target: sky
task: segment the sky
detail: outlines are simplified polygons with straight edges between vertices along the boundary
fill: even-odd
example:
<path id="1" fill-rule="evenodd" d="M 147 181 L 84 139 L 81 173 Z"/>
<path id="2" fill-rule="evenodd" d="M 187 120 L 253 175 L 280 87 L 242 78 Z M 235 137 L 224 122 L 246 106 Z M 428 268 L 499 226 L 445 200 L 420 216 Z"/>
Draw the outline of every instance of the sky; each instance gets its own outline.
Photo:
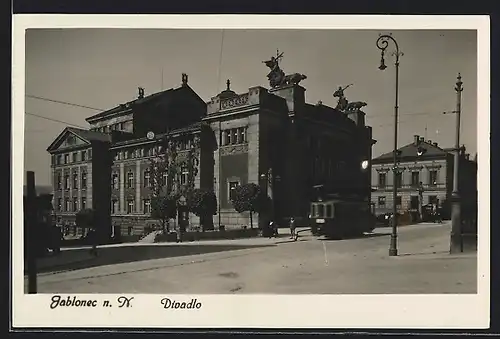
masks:
<path id="1" fill-rule="evenodd" d="M 398 142 L 400 146 L 412 142 L 414 134 L 419 134 L 444 147 L 453 147 L 455 140 L 455 114 L 441 114 L 456 109 L 455 81 L 460 71 L 463 80 L 461 131 L 461 142 L 472 156 L 477 152 L 477 31 L 395 30 L 388 32 L 368 30 L 223 30 L 121 29 L 86 29 L 31 29 L 26 31 L 25 138 L 24 164 L 26 170 L 36 171 L 36 185 L 50 185 L 50 157 L 46 149 L 67 125 L 89 127 L 84 119 L 100 111 L 33 98 L 38 97 L 101 109 L 108 109 L 137 97 L 138 87 L 144 87 L 146 95 L 181 85 L 181 73 L 188 73 L 190 86 L 207 102 L 225 88 L 227 79 L 231 79 L 231 89 L 240 94 L 255 86 L 270 87 L 267 78 L 268 68 L 261 62 L 275 55 L 277 50 L 284 53 L 281 66 L 286 73 L 302 73 L 308 77 L 300 83 L 306 88 L 306 101 L 313 104 L 321 100 L 326 105 L 335 106 L 337 101 L 332 95 L 337 87 L 354 84 L 344 92 L 349 101 L 365 101 L 366 123 L 373 127 L 373 136 L 377 141 L 373 149 L 374 157 L 393 150 L 395 85 L 394 44 L 389 45 L 386 60 L 387 69 L 380 72 L 380 50 L 375 46 L 379 33 L 392 33 L 404 55 L 400 58 L 399 85 L 399 106 L 400 118 Z"/>

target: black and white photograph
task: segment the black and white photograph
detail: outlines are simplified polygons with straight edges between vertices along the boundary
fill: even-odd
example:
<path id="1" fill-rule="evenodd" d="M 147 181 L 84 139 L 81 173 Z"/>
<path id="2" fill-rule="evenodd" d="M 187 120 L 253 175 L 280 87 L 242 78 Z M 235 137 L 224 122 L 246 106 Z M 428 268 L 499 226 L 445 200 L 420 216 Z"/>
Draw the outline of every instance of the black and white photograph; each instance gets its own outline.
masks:
<path id="1" fill-rule="evenodd" d="M 25 310 L 36 297 L 36 324 L 86 315 L 89 323 L 132 325 L 145 320 L 145 313 L 158 313 L 158 323 L 150 317 L 146 322 L 154 326 L 174 326 L 175 316 L 193 325 L 218 327 L 226 316 L 226 326 L 348 326 L 365 324 L 361 318 L 383 316 L 374 306 L 398 304 L 400 315 L 391 320 L 417 324 L 406 315 L 427 313 L 470 303 L 469 311 L 483 317 L 474 324 L 468 311 L 461 319 L 470 318 L 467 325 L 489 323 L 489 27 L 487 16 L 453 21 L 427 18 L 426 25 L 418 25 L 418 18 L 369 18 L 338 21 L 339 27 L 320 27 L 320 23 L 336 22 L 305 16 L 292 26 L 294 19 L 284 19 L 282 27 L 272 17 L 262 18 L 261 27 L 244 16 L 224 27 L 224 16 L 219 21 L 207 19 L 206 28 L 201 17 L 162 22 L 146 16 L 127 28 L 127 19 L 118 20 L 115 26 L 98 17 L 95 25 L 44 20 L 31 26 L 26 17 L 20 29 L 21 41 L 17 47 L 14 40 L 13 109 L 14 161 L 12 187 L 15 218 L 12 220 L 14 314 L 17 301 Z M 458 326 L 450 315 L 429 321 L 421 326 Z M 337 298 L 369 298 L 369 306 L 362 306 L 360 299 L 342 308 Z M 457 298 L 442 305 L 424 301 L 425 297 Z M 327 319 L 341 313 L 360 318 L 340 323 L 338 319 Z M 284 315 L 304 303 L 304 310 L 290 317 Z M 99 305 L 92 315 L 89 306 L 93 297 Z M 213 321 L 198 315 L 208 311 Z"/>

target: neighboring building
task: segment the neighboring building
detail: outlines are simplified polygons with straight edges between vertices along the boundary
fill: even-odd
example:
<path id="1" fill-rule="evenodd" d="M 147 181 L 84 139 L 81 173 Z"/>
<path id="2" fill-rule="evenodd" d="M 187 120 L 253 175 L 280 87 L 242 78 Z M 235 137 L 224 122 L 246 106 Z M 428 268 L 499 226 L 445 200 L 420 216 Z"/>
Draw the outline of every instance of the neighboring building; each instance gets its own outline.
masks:
<path id="1" fill-rule="evenodd" d="M 249 225 L 248 213 L 239 214 L 232 208 L 231 197 L 236 186 L 248 183 L 257 183 L 273 198 L 275 218 L 279 219 L 291 216 L 306 217 L 309 211 L 309 203 L 314 194 L 313 186 L 321 184 L 328 193 L 354 194 L 370 202 L 370 168 L 361 169 L 361 161 L 370 159 L 373 143 L 371 127 L 365 126 L 364 114 L 356 103 L 343 110 L 322 105 L 312 105 L 305 102 L 305 89 L 297 84 L 300 80 L 283 85 L 273 85 L 270 90 L 262 87 L 252 87 L 245 93 L 237 94 L 230 89 L 229 81 L 226 89 L 206 103 L 187 85 L 187 75 L 183 74 L 181 86 L 144 97 L 144 90 L 139 88 L 139 98 L 88 118 L 90 130 L 66 128 L 47 149 L 52 157 L 52 165 L 55 212 L 63 222 L 73 223 L 77 211 L 86 207 L 93 208 L 100 223 L 120 225 L 122 234 L 141 234 L 145 226 L 152 222 L 150 215 L 151 190 L 148 186 L 150 158 L 155 156 L 156 141 L 167 135 L 176 142 L 179 155 L 196 145 L 199 167 L 195 177 L 195 186 L 214 190 L 219 204 L 219 213 L 213 219 L 216 228 L 223 225 L 227 228 Z M 197 217 L 189 215 L 190 226 L 197 226 L 199 222 Z M 182 170 L 180 174 L 180 183 L 189 173 Z M 263 217 L 256 215 L 255 224 L 264 221 Z M 154 141 L 147 137 L 148 132 L 154 132 Z"/>
<path id="2" fill-rule="evenodd" d="M 396 203 L 399 211 L 418 211 L 419 205 L 419 188 L 422 189 L 423 205 L 439 202 L 445 210 L 445 214 L 449 215 L 450 199 L 453 188 L 453 174 L 454 158 L 453 149 L 442 148 L 436 143 L 415 134 L 413 142 L 398 149 L 398 159 L 400 172 L 397 177 L 398 195 Z M 372 160 L 372 201 L 378 210 L 383 211 L 393 208 L 393 152 L 389 152 Z M 477 163 L 469 158 L 463 145 L 460 150 L 459 181 L 459 191 L 464 202 L 471 204 L 477 203 L 476 199 L 477 191 Z"/>

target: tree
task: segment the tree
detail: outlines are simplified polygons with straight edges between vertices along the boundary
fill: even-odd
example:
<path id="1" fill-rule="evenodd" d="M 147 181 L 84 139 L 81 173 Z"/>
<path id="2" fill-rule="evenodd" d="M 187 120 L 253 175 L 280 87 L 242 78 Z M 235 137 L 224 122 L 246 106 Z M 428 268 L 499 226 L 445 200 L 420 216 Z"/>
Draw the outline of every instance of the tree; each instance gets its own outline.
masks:
<path id="1" fill-rule="evenodd" d="M 241 213 L 246 211 L 250 211 L 250 223 L 252 229 L 253 227 L 253 212 L 263 212 L 268 205 L 268 200 L 266 196 L 262 191 L 259 185 L 252 183 L 241 185 L 235 188 L 234 194 L 232 202 L 234 207 L 237 212 Z"/>
<path id="2" fill-rule="evenodd" d="M 214 192 L 210 190 L 202 189 L 193 189 L 190 193 L 187 198 L 187 202 L 188 210 L 193 213 L 200 218 L 201 225 L 203 231 L 208 230 L 213 230 L 213 223 L 212 216 L 217 214 L 217 200 Z"/>
<path id="3" fill-rule="evenodd" d="M 93 209 L 87 208 L 79 211 L 76 215 L 76 223 L 77 227 L 81 227 L 82 229 L 86 229 L 91 228 L 96 229 L 95 221 L 95 213 Z"/>
<path id="4" fill-rule="evenodd" d="M 175 217 L 177 212 L 177 203 L 178 197 L 174 194 L 168 195 L 164 193 L 159 194 L 161 195 L 153 196 L 151 200 L 151 215 L 153 218 L 161 220 L 162 227 L 163 231 L 169 231 L 168 220 Z"/>
<path id="5" fill-rule="evenodd" d="M 177 206 L 181 196 L 188 198 L 195 187 L 195 179 L 198 172 L 199 160 L 198 162 L 199 148 L 199 138 L 196 137 L 190 140 L 191 147 L 187 149 L 180 147 L 181 143 L 185 145 L 190 137 L 189 135 L 184 135 L 175 139 L 171 137 L 167 137 L 159 142 L 154 149 L 154 156 L 150 161 L 149 171 L 150 177 L 152 218 L 160 219 L 164 230 L 166 224 L 168 232 L 168 220 L 176 217 L 178 211 Z M 185 175 L 185 170 L 187 174 L 181 181 L 181 177 Z"/>

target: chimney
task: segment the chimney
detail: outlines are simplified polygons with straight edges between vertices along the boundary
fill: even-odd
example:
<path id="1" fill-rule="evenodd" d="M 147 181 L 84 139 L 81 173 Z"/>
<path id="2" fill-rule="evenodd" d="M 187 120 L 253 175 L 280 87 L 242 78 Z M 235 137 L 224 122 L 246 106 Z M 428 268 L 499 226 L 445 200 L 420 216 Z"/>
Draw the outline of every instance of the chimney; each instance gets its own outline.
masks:
<path id="1" fill-rule="evenodd" d="M 187 86 L 188 82 L 188 75 L 186 73 L 182 73 L 182 86 Z"/>
<path id="2" fill-rule="evenodd" d="M 433 145 L 434 147 L 438 147 L 438 143 L 436 142 L 434 142 Z"/>
<path id="3" fill-rule="evenodd" d="M 417 145 L 418 145 L 420 139 L 419 135 L 414 135 L 414 144 Z"/>
<path id="4" fill-rule="evenodd" d="M 419 140 L 419 142 L 425 142 L 425 138 L 424 137 L 420 137 Z"/>

